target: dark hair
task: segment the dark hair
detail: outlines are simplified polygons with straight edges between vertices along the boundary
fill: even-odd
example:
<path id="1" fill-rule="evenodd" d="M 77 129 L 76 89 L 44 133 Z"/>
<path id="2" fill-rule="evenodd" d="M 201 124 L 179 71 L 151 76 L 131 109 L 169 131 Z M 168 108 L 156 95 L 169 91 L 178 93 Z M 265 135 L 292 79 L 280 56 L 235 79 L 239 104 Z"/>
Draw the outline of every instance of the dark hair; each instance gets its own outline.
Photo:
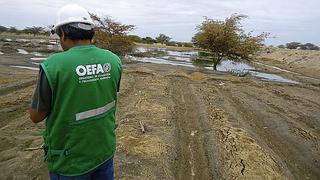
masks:
<path id="1" fill-rule="evenodd" d="M 58 31 L 63 31 L 66 38 L 68 38 L 72 40 L 92 40 L 92 39 L 94 35 L 94 31 L 93 29 L 89 30 L 87 30 L 75 27 L 69 24 L 67 24 L 60 27 Z M 56 33 L 60 36 L 61 36 L 61 32 Z"/>

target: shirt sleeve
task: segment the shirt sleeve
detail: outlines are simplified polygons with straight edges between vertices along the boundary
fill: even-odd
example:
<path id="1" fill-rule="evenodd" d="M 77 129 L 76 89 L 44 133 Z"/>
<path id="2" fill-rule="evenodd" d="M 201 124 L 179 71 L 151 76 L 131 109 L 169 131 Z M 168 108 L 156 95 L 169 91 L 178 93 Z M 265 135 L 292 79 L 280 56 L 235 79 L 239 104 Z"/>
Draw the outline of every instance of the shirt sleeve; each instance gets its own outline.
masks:
<path id="1" fill-rule="evenodd" d="M 119 93 L 120 92 L 120 88 L 121 78 L 120 78 L 117 85 L 117 92 Z"/>
<path id="2" fill-rule="evenodd" d="M 49 83 L 45 74 L 42 68 L 40 67 L 38 79 L 36 88 L 33 95 L 32 100 L 31 107 L 39 112 L 44 112 L 48 111 L 49 112 L 51 108 L 52 92 Z"/>
<path id="3" fill-rule="evenodd" d="M 120 91 L 120 86 L 122 75 L 122 65 L 121 67 L 120 76 L 117 86 L 117 93 L 121 92 Z"/>

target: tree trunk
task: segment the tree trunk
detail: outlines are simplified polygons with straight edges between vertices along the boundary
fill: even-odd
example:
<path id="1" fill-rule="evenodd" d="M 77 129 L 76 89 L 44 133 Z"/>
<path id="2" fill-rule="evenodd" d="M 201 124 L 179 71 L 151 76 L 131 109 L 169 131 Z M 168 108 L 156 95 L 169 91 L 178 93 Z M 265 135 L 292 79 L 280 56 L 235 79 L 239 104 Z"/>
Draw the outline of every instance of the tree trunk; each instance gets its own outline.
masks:
<path id="1" fill-rule="evenodd" d="M 222 57 L 218 56 L 216 60 L 214 61 L 213 68 L 216 72 L 217 69 L 218 64 L 219 66 L 221 59 L 222 61 Z"/>
<path id="2" fill-rule="evenodd" d="M 218 65 L 215 61 L 213 65 L 213 70 L 217 71 L 215 70 L 217 70 L 217 65 Z"/>

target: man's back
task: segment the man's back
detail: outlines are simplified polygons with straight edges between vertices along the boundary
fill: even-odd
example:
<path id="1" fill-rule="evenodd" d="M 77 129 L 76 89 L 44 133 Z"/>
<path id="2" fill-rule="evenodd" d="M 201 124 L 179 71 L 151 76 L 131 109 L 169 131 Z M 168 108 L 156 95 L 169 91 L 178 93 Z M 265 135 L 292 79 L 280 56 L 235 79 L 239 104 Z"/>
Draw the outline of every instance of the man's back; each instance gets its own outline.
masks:
<path id="1" fill-rule="evenodd" d="M 86 179 L 97 178 L 114 180 L 113 165 L 113 156 L 115 152 L 116 145 L 115 126 L 115 117 L 117 97 L 122 69 L 120 59 L 115 55 L 109 51 L 101 49 L 91 45 L 95 32 L 94 28 L 95 24 L 86 9 L 76 4 L 70 4 L 62 7 L 57 13 L 55 25 L 52 28 L 51 33 L 59 36 L 60 44 L 64 52 L 59 53 L 52 55 L 45 61 L 40 66 L 38 82 L 33 97 L 32 104 L 29 111 L 31 120 L 36 123 L 46 120 L 45 126 L 45 131 L 43 132 L 45 157 L 48 167 L 50 179 Z"/>
<path id="2" fill-rule="evenodd" d="M 57 172 L 63 175 L 67 175 L 74 176 L 85 173 L 97 167 L 113 156 L 115 149 L 115 107 L 117 99 L 117 92 L 122 70 L 119 58 L 111 52 L 90 45 L 88 46 L 77 46 L 72 48 L 67 51 L 50 56 L 41 66 L 48 80 L 52 93 L 52 106 L 46 121 L 46 130 L 44 134 L 45 140 L 45 146 L 47 150 L 47 161 L 49 170 L 53 172 Z"/>

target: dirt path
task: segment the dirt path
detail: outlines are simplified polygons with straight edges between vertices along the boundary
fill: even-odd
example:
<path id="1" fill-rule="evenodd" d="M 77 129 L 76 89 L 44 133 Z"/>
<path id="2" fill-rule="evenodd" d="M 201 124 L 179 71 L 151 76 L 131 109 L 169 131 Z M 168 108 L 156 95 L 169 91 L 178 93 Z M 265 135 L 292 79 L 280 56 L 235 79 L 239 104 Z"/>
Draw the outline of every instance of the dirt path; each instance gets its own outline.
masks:
<path id="1" fill-rule="evenodd" d="M 193 90 L 192 84 L 188 84 L 188 81 L 181 78 L 172 78 L 170 85 L 171 90 L 170 95 L 174 102 L 173 121 L 175 121 L 176 125 L 177 158 L 176 165 L 176 179 L 212 179 L 209 172 L 210 168 L 208 163 L 208 159 L 206 150 L 205 146 L 203 130 L 199 122 L 201 117 L 199 109 L 200 107 L 195 100 L 197 95 Z"/>

